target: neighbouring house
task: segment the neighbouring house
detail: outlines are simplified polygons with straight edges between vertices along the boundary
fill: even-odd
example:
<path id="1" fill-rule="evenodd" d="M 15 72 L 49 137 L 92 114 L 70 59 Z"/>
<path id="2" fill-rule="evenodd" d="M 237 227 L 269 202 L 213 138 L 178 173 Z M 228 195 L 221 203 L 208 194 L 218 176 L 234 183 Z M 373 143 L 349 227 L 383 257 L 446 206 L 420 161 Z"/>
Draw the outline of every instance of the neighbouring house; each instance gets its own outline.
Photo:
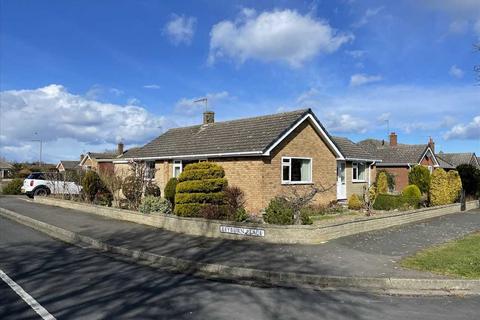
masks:
<path id="1" fill-rule="evenodd" d="M 375 156 L 371 154 L 364 148 L 345 137 L 334 137 L 332 139 L 346 160 L 337 160 L 337 172 L 339 173 L 337 176 L 337 197 L 339 200 L 343 199 L 347 199 L 353 194 L 363 196 L 366 191 L 375 180 L 376 170 L 376 164 L 380 163 L 381 159 L 375 159 Z"/>
<path id="2" fill-rule="evenodd" d="M 118 143 L 116 152 L 107 152 L 99 153 L 89 152 L 85 155 L 81 154 L 79 165 L 83 170 L 92 170 L 98 172 L 106 170 L 114 170 L 113 160 L 117 159 L 120 156 L 124 153 L 124 143 Z"/>
<path id="3" fill-rule="evenodd" d="M 63 172 L 68 171 L 75 170 L 80 168 L 79 163 L 79 161 L 62 160 L 56 165 L 56 169 L 60 172 Z"/>
<path id="4" fill-rule="evenodd" d="M 382 161 L 376 164 L 377 170 L 384 170 L 395 177 L 395 191 L 401 192 L 408 184 L 408 174 L 411 168 L 416 165 L 422 165 L 428 167 L 431 173 L 436 168 L 441 166 L 435 154 L 435 144 L 432 139 L 426 144 L 402 144 L 398 143 L 398 137 L 393 131 L 389 136 L 389 141 L 388 143 L 383 140 L 369 139 L 358 142 L 357 144 L 378 159 Z M 441 162 L 443 166 L 447 166 L 450 164 Z"/>
<path id="5" fill-rule="evenodd" d="M 204 112 L 202 125 L 170 129 L 144 146 L 127 152 L 113 161 L 117 172 L 128 171 L 130 161 L 144 161 L 150 169 L 148 178 L 152 179 L 163 191 L 168 180 L 179 175 L 187 164 L 202 161 L 210 161 L 218 163 L 225 169 L 225 173 L 230 185 L 240 187 L 246 194 L 246 209 L 256 214 L 266 207 L 274 196 L 290 193 L 294 189 L 302 189 L 311 185 L 325 188 L 326 192 L 318 193 L 312 202 L 319 204 L 325 204 L 346 197 L 346 190 L 341 190 L 341 195 L 337 191 L 337 182 L 343 170 L 337 171 L 337 161 L 343 162 L 347 161 L 337 145 L 310 108 L 296 111 L 215 123 L 213 111 Z M 365 180 L 368 173 L 362 166 L 357 171 Z M 361 156 L 360 162 L 370 164 L 370 156 Z"/>
<path id="6" fill-rule="evenodd" d="M 0 160 L 0 179 L 2 179 L 6 178 L 10 170 L 11 171 L 12 169 L 12 165 L 5 161 Z"/>
<path id="7" fill-rule="evenodd" d="M 475 153 L 449 153 L 439 152 L 436 156 L 442 160 L 443 161 L 448 163 L 454 167 L 455 168 L 460 165 L 463 164 L 468 164 L 478 167 L 476 168 L 480 168 L 480 162 L 477 157 Z"/>

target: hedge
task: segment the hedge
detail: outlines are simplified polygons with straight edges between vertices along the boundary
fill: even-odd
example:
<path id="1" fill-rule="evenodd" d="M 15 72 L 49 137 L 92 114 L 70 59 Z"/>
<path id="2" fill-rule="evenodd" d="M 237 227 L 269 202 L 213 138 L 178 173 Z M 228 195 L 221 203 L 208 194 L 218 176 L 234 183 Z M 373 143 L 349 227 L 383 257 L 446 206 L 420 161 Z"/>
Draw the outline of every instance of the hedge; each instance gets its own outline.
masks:
<path id="1" fill-rule="evenodd" d="M 225 174 L 223 169 L 216 168 L 213 168 L 209 169 L 200 169 L 190 170 L 182 172 L 178 178 L 178 181 L 181 182 L 189 180 L 213 179 L 219 178 L 223 178 Z"/>
<path id="2" fill-rule="evenodd" d="M 200 193 L 219 192 L 227 186 L 227 180 L 224 178 L 215 178 L 217 179 L 194 180 L 179 182 L 176 187 L 176 199 L 179 195 L 179 193 Z"/>
<path id="3" fill-rule="evenodd" d="M 188 217 L 199 217 L 203 218 L 202 214 L 201 213 L 202 209 L 204 209 L 212 205 L 208 203 L 177 203 L 175 207 L 175 214 L 179 216 Z M 224 210 L 225 212 L 224 216 L 226 216 L 227 209 L 227 205 L 221 205 L 217 206 L 219 210 Z"/>
<path id="4" fill-rule="evenodd" d="M 290 225 L 294 223 L 294 213 L 292 208 L 289 204 L 287 200 L 283 198 L 276 197 L 271 200 L 268 206 L 265 211 L 264 218 L 265 222 L 271 224 L 286 225 Z"/>
<path id="5" fill-rule="evenodd" d="M 193 163 L 186 165 L 183 172 L 188 171 L 195 170 L 208 169 L 221 170 L 222 172 L 224 171 L 222 167 L 219 165 L 215 163 L 211 162 L 200 162 L 196 163 Z"/>
<path id="6" fill-rule="evenodd" d="M 417 185 L 412 184 L 407 186 L 406 186 L 402 192 L 402 195 L 406 203 L 415 208 L 418 208 L 421 200 L 422 195 L 421 191 Z"/>
<path id="7" fill-rule="evenodd" d="M 223 204 L 225 200 L 225 192 L 216 192 L 214 193 L 180 193 L 176 195 L 175 200 L 177 204 L 192 203 L 206 203 L 219 204 Z"/>
<path id="8" fill-rule="evenodd" d="M 401 195 L 382 194 L 378 194 L 375 201 L 372 207 L 376 210 L 391 210 L 398 209 L 404 207 L 406 202 L 406 198 Z"/>
<path id="9" fill-rule="evenodd" d="M 17 178 L 16 178 L 7 183 L 3 188 L 2 193 L 6 195 L 20 195 L 21 193 L 21 188 L 23 184 L 23 179 Z"/>

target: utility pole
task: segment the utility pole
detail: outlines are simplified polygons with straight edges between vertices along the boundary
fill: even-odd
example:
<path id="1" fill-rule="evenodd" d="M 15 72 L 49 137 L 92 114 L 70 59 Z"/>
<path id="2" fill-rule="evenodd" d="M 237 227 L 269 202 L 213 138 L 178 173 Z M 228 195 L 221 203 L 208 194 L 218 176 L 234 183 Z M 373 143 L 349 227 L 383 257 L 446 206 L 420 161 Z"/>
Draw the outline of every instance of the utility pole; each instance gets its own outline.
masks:
<path id="1" fill-rule="evenodd" d="M 42 164 L 42 153 L 43 145 L 43 141 L 40 137 L 40 139 L 35 139 L 31 141 L 35 142 L 39 142 L 39 165 L 41 168 Z M 38 136 L 38 132 L 35 132 L 35 135 Z"/>

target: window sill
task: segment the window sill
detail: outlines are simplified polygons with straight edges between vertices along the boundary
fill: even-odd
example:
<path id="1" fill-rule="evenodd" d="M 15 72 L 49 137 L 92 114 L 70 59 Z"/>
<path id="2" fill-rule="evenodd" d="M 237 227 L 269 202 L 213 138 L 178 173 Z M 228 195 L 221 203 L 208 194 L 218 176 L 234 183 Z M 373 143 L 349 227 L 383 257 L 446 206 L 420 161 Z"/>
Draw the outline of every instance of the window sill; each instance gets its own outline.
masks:
<path id="1" fill-rule="evenodd" d="M 288 182 L 282 181 L 281 185 L 313 185 L 314 183 L 310 181 L 300 182 Z"/>
<path id="2" fill-rule="evenodd" d="M 365 183 L 368 181 L 364 180 L 352 180 L 352 183 Z"/>

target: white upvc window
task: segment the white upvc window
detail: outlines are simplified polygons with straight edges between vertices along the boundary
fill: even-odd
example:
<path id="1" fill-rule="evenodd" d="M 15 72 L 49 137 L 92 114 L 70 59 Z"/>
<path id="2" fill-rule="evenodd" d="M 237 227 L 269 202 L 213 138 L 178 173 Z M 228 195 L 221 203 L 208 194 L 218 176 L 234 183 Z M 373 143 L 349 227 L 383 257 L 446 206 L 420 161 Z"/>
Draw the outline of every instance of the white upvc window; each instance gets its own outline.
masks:
<path id="1" fill-rule="evenodd" d="M 282 181 L 283 184 L 299 184 L 312 183 L 312 158 L 292 157 L 282 157 L 281 169 Z"/>
<path id="2" fill-rule="evenodd" d="M 352 181 L 355 182 L 364 182 L 366 181 L 365 176 L 366 178 L 366 166 L 365 162 L 353 162 L 352 165 Z"/>
<path id="3" fill-rule="evenodd" d="M 178 178 L 178 177 L 182 172 L 183 171 L 182 160 L 174 160 L 173 165 L 173 176 L 174 178 Z"/>

